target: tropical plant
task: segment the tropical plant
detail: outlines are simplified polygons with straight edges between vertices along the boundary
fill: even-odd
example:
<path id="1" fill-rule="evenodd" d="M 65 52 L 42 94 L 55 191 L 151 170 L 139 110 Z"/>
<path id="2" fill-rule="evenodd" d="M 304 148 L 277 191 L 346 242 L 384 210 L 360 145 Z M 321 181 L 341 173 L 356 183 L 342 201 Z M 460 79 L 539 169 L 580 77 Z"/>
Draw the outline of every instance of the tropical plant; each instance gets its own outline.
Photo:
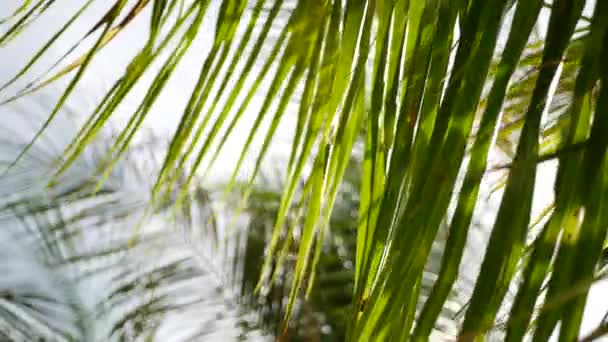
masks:
<path id="1" fill-rule="evenodd" d="M 47 189 L 45 177 L 51 172 L 66 143 L 63 133 L 75 131 L 76 127 L 64 117 L 50 127 L 17 165 L 0 182 L 0 274 L 0 341 L 127 341 L 147 339 L 198 340 L 203 336 L 220 339 L 239 336 L 264 337 L 261 330 L 238 328 L 238 322 L 251 320 L 252 310 L 244 312 L 237 307 L 226 279 L 233 272 L 222 264 L 225 260 L 198 251 L 211 249 L 218 242 L 213 239 L 215 227 L 210 199 L 203 189 L 198 189 L 195 197 L 177 214 L 168 202 L 148 217 L 143 217 L 149 198 L 149 171 L 159 167 L 157 162 L 141 153 L 151 151 L 157 143 L 151 140 L 130 150 L 117 165 L 101 188 L 95 191 L 96 182 L 94 177 L 104 157 L 108 138 L 102 138 L 89 147 L 53 189 Z M 2 161 L 11 160 L 22 148 L 27 131 L 9 110 L 4 115 L 13 119 L 11 129 L 2 126 Z M 37 115 L 34 109 L 24 121 L 30 121 Z M 217 329 L 219 325 L 232 327 L 231 331 Z M 136 237 L 136 227 L 141 227 Z"/>
<path id="2" fill-rule="evenodd" d="M 69 52 L 56 63 L 60 69 L 42 74 L 3 102 L 10 102 L 69 74 L 71 78 L 40 132 L 54 119 L 99 51 L 137 17 L 146 14 L 150 23 L 146 42 L 64 151 L 64 159 L 49 182 L 53 186 L 71 167 L 147 70 L 156 75 L 139 105 L 104 159 L 101 185 L 122 155 L 197 35 L 209 9 L 219 7 L 211 51 L 202 59 L 200 73 L 166 154 L 152 192 L 152 203 L 162 202 L 180 184 L 176 207 L 181 207 L 197 180 L 199 167 L 211 168 L 244 113 L 255 118 L 227 188 L 231 189 L 256 136 L 264 137 L 242 196 L 248 198 L 274 136 L 290 104 L 296 103 L 295 126 L 286 179 L 257 289 L 262 291 L 271 284 L 273 264 L 293 233 L 286 225 L 293 202 L 302 204 L 302 225 L 285 319 L 288 323 L 300 292 L 310 286 L 335 203 L 358 137 L 365 133 L 357 226 L 353 298 L 347 340 L 418 340 L 428 338 L 456 280 L 475 207 L 480 205 L 479 186 L 487 173 L 490 148 L 499 145 L 506 154 L 498 168 L 507 170 L 502 198 L 458 336 L 460 340 L 476 340 L 501 325 L 507 340 L 520 340 L 529 334 L 535 342 L 547 340 L 559 326 L 560 341 L 577 339 L 589 286 L 595 281 L 608 226 L 608 175 L 607 138 L 608 66 L 608 2 L 589 0 L 444 0 L 409 1 L 405 0 L 290 1 L 198 0 L 116 0 L 75 46 L 92 41 L 83 56 L 69 60 Z M 548 158 L 558 160 L 554 205 L 537 229 L 530 228 L 537 165 Z M 52 0 L 27 1 L 5 20 L 0 45 L 8 44 L 34 20 L 57 4 Z M 421 309 L 417 310 L 425 267 L 443 221 L 449 231 L 438 276 Z M 27 76 L 30 70 L 94 1 L 90 0 L 1 89 Z M 172 49 L 158 70 L 152 66 L 165 49 Z M 264 96 L 260 107 L 255 109 L 250 100 L 259 93 Z M 10 171 L 31 148 L 31 144 L 7 167 Z M 516 293 L 512 303 L 504 298 L 512 287 Z M 269 128 L 261 124 L 269 118 Z"/>
<path id="3" fill-rule="evenodd" d="M 292 341 L 341 341 L 345 339 L 352 306 L 356 237 L 357 211 L 358 206 L 361 170 L 355 158 L 349 165 L 348 174 L 337 195 L 336 206 L 331 215 L 326 236 L 317 250 L 319 254 L 314 255 L 315 281 L 309 283 L 310 287 L 296 299 L 293 315 L 284 337 Z M 242 256 L 237 256 L 237 262 L 242 264 L 243 273 L 238 282 L 242 288 L 241 295 L 246 308 L 255 308 L 261 315 L 261 321 L 265 329 L 274 332 L 280 332 L 282 318 L 285 313 L 290 286 L 294 275 L 292 271 L 297 263 L 298 247 L 304 222 L 296 213 L 302 210 L 301 204 L 294 204 L 285 223 L 285 229 L 294 233 L 281 236 L 292 240 L 283 242 L 283 247 L 272 266 L 274 280 L 262 293 L 254 292 L 265 257 L 264 250 L 272 235 L 273 224 L 280 206 L 281 188 L 274 179 L 283 177 L 275 176 L 269 179 L 263 177 L 253 189 L 245 211 L 250 217 L 247 231 L 242 232 L 246 241 Z M 432 336 L 441 337 L 453 336 L 457 331 L 459 316 L 458 312 L 464 305 L 472 287 L 464 275 L 450 294 L 450 298 L 440 316 Z M 439 271 L 442 248 L 446 241 L 446 232 L 443 228 L 429 258 L 422 281 L 421 297 L 416 305 L 421 306 L 430 292 L 435 278 Z M 477 235 L 485 235 L 480 223 L 475 224 L 480 228 L 473 231 Z M 466 263 L 470 264 L 473 258 L 469 257 Z"/>

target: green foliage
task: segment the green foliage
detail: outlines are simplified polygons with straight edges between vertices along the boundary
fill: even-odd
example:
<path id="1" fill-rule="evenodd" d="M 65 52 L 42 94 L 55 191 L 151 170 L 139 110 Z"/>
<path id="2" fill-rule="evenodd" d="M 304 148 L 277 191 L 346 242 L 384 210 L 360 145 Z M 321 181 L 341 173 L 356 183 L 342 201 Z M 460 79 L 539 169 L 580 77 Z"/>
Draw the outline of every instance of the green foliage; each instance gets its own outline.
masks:
<path id="1" fill-rule="evenodd" d="M 295 132 L 283 192 L 276 211 L 256 289 L 264 292 L 279 282 L 281 267 L 293 262 L 289 299 L 284 312 L 287 323 L 296 307 L 300 292 L 314 288 L 315 274 L 323 266 L 324 242 L 336 227 L 330 223 L 357 141 L 364 134 L 359 206 L 356 233 L 353 297 L 346 335 L 347 340 L 424 340 L 429 336 L 455 282 L 475 208 L 484 200 L 479 195 L 480 185 L 488 170 L 488 155 L 499 148 L 508 156 L 504 192 L 458 338 L 465 341 L 482 339 L 502 323 L 508 340 L 520 340 L 527 335 L 540 342 L 548 339 L 559 324 L 559 341 L 577 340 L 588 290 L 595 278 L 608 228 L 608 171 L 606 106 L 608 97 L 608 1 L 556 0 L 549 5 L 541 0 L 383 0 L 255 1 L 250 10 L 245 0 L 220 0 L 211 50 L 201 61 L 201 70 L 167 152 L 151 196 L 156 205 L 173 195 L 176 183 L 180 185 L 176 208 L 184 206 L 202 166 L 210 167 L 245 114 L 254 118 L 227 188 L 232 188 L 246 156 L 252 155 L 254 139 L 264 139 L 255 157 L 255 166 L 243 188 L 245 200 L 254 193 L 253 185 L 290 102 L 298 105 Z M 210 1 L 117 0 L 76 46 L 89 39 L 93 43 L 86 53 L 67 67 L 45 74 L 3 102 L 9 102 L 60 78 L 72 77 L 37 136 L 49 125 L 99 52 L 137 16 L 148 14 L 151 26 L 145 44 L 66 148 L 52 184 L 66 174 L 147 70 L 156 74 L 145 96 L 105 157 L 97 187 L 102 190 L 106 180 L 197 35 L 210 7 Z M 537 164 L 549 158 L 558 160 L 554 207 L 538 233 L 530 228 Z M 26 1 L 1 24 L 6 25 L 0 45 L 27 31 L 27 24 L 45 13 L 55 1 Z M 421 309 L 417 308 L 424 293 L 424 271 L 445 221 L 448 241 L 443 245 L 439 275 Z M 28 70 L 56 41 L 55 35 L 7 84 L 28 76 Z M 149 67 L 168 45 L 174 49 L 157 71 Z M 33 141 L 7 167 L 9 174 L 33 146 Z M 511 287 L 517 292 L 513 306 L 504 298 Z M 264 98 L 258 109 L 250 103 L 254 95 Z M 286 257 L 294 247 L 298 255 L 293 261 Z M 77 12 L 58 35 L 79 18 Z M 277 38 L 268 34 L 273 27 L 280 32 Z M 294 230 L 292 215 L 302 224 Z M 585 7 L 593 9 L 589 16 L 582 14 Z M 503 322 L 498 313 L 509 312 Z"/>

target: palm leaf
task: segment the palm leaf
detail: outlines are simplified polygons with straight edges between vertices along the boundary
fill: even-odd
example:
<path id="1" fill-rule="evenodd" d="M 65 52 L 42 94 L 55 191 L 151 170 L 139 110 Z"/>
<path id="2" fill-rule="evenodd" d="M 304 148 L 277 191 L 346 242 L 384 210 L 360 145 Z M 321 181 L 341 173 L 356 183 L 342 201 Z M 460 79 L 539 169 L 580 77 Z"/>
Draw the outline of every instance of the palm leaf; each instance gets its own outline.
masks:
<path id="1" fill-rule="evenodd" d="M 354 151 L 363 143 L 362 169 L 355 258 L 353 300 L 346 337 L 350 340 L 427 339 L 448 299 L 459 268 L 475 209 L 482 204 L 481 190 L 489 156 L 499 155 L 509 165 L 503 181 L 504 189 L 471 297 L 458 333 L 459 340 L 474 340 L 493 333 L 504 311 L 507 337 L 520 341 L 535 326 L 534 340 L 547 340 L 560 323 L 560 339 L 570 341 L 578 337 L 586 295 L 592 282 L 606 236 L 605 184 L 606 144 L 600 133 L 604 131 L 605 71 L 600 62 L 606 59 L 606 2 L 589 0 L 524 1 L 520 0 L 376 0 L 265 2 L 221 0 L 216 17 L 211 50 L 201 61 L 201 69 L 152 190 L 152 208 L 175 195 L 175 185 L 181 186 L 176 201 L 178 211 L 196 185 L 200 169 L 212 164 L 245 115 L 254 118 L 227 186 L 233 188 L 257 139 L 263 139 L 243 194 L 248 198 L 290 103 L 298 108 L 294 138 L 287 164 L 285 187 L 274 221 L 257 290 L 265 291 L 279 278 L 274 262 L 287 263 L 288 251 L 297 248 L 285 317 L 297 310 L 301 289 L 307 289 L 315 271 L 320 267 L 323 241 L 332 235 L 331 218 Z M 147 6 L 152 8 L 147 42 L 65 150 L 64 160 L 51 183 L 63 179 L 106 124 L 161 50 L 171 41 L 177 49 L 162 64 L 140 104 L 116 140 L 102 166 L 100 188 L 138 130 L 207 17 L 208 1 L 193 1 L 182 13 L 182 1 L 137 1 L 128 13 L 126 1 L 120 0 L 91 27 L 102 32 L 82 61 L 75 60 L 76 72 L 35 139 L 47 128 L 112 33 L 123 28 Z M 552 153 L 558 161 L 554 207 L 542 229 L 530 228 L 538 162 Z M 46 13 L 27 1 L 7 22 L 15 21 L 4 33 L 6 44 L 14 35 L 27 33 L 27 23 Z M 442 231 L 447 231 L 447 243 L 439 247 L 444 257 L 430 295 L 426 299 L 425 268 Z M 31 141 L 8 165 L 9 174 L 34 145 Z M 297 230 L 288 222 L 292 209 L 301 214 L 302 227 Z M 27 75 L 28 64 L 9 83 Z M 512 289 L 517 293 L 514 304 L 507 298 Z M 251 99 L 261 97 L 261 106 L 256 108 Z M 236 70 L 244 59 L 241 75 Z"/>
<path id="2" fill-rule="evenodd" d="M 0 286 L 0 324 L 6 340 L 129 340 L 153 336 L 175 336 L 178 331 L 192 335 L 213 333 L 213 329 L 198 321 L 184 327 L 176 323 L 202 311 L 228 312 L 224 320 L 233 323 L 252 311 L 229 310 L 225 307 L 234 302 L 227 291 L 200 284 L 216 284 L 221 289 L 225 279 L 211 266 L 222 262 L 220 257 L 212 263 L 205 262 L 196 245 L 216 235 L 209 197 L 202 188 L 172 221 L 172 204 L 163 204 L 149 217 L 143 217 L 150 195 L 149 169 L 158 167 L 158 161 L 135 159 L 129 150 L 101 187 L 95 192 L 97 171 L 108 147 L 104 139 L 92 145 L 56 185 L 53 189 L 46 188 L 45 177 L 53 170 L 56 159 L 69 141 L 54 132 L 76 131 L 76 127 L 61 116 L 0 182 L 3 200 L 0 204 L 0 224 L 2 228 L 2 259 L 0 266 L 3 276 Z M 12 133 L 3 145 L 2 160 L 11 160 L 27 138 Z M 135 245 L 131 244 L 137 225 L 142 226 Z M 229 269 L 220 269 L 220 273 L 230 274 Z M 212 322 L 218 319 L 214 317 L 206 319 Z M 153 144 L 141 148 L 150 149 Z"/>

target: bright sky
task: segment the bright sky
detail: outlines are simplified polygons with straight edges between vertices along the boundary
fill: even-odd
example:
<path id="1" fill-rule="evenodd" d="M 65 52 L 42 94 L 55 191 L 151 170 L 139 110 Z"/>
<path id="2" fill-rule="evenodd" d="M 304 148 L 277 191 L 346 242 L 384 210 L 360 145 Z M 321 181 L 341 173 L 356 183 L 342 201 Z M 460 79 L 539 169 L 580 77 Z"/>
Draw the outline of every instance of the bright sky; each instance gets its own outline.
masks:
<path id="1" fill-rule="evenodd" d="M 204 57 L 208 52 L 212 42 L 214 27 L 213 18 L 218 14 L 218 1 L 212 1 L 199 35 L 164 89 L 164 93 L 156 102 L 145 122 L 145 126 L 161 137 L 168 137 L 174 132 L 196 80 Z M 95 58 L 87 72 L 68 101 L 68 105 L 77 109 L 82 116 L 88 115 L 117 78 L 121 75 L 129 61 L 141 48 L 147 35 L 149 22 L 146 15 L 141 15 Z M 54 6 L 42 17 L 28 27 L 27 32 L 3 49 L 3 62 L 0 68 L 0 80 L 7 80 L 24 65 L 24 58 L 4 58 L 4 56 L 32 56 L 81 5 L 81 1 L 67 1 L 58 6 Z M 244 114 L 242 121 L 234 130 L 240 134 L 234 134 L 226 144 L 222 153 L 208 179 L 210 184 L 227 180 L 239 156 L 254 118 L 253 112 Z M 43 63 L 34 67 L 30 77 L 38 76 L 44 71 L 72 45 L 74 41 L 90 28 L 91 23 L 99 19 L 99 14 L 106 11 L 112 2 L 95 1 L 78 22 L 60 42 L 57 48 L 51 49 Z M 138 105 L 155 73 L 148 72 L 118 109 L 112 121 L 115 129 L 120 129 Z M 293 128 L 285 119 L 285 123 L 277 130 L 277 137 L 266 160 L 284 160 L 288 151 L 284 145 L 291 143 Z M 61 90 L 67 83 L 67 78 L 37 93 L 56 99 L 59 97 Z M 257 155 L 263 136 L 257 136 L 253 144 L 253 152 L 246 158 L 244 171 L 241 176 L 248 175 L 255 155 Z M 260 109 L 263 100 L 263 96 L 255 96 L 250 104 L 249 108 Z M 31 78 L 27 77 L 10 88 L 5 93 L 21 89 Z M 156 71 L 172 49 L 168 48 L 163 58 L 159 58 L 152 69 Z M 17 0 L 8 0 L 8 9 L 15 8 L 21 2 Z M 17 102 L 25 103 L 35 101 L 36 95 Z M 296 109 L 292 103 L 287 109 L 293 113 Z M 266 89 L 270 82 L 268 78 L 261 89 Z M 5 16 L 11 10 L 3 10 L 0 15 Z M 270 121 L 266 120 L 261 127 L 267 127 Z M 251 76 L 246 84 L 252 83 Z M 270 77 L 275 74 L 271 70 Z"/>

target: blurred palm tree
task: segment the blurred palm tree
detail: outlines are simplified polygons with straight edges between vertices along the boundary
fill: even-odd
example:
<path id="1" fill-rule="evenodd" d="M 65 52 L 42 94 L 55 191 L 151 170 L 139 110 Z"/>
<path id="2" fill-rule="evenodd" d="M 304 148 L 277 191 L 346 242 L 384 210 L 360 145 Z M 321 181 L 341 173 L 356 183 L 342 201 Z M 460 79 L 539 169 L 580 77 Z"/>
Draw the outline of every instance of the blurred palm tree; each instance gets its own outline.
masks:
<path id="1" fill-rule="evenodd" d="M 286 179 L 268 240 L 263 240 L 265 260 L 255 287 L 263 294 L 281 279 L 279 271 L 292 261 L 293 271 L 283 317 L 288 324 L 294 310 L 304 310 L 297 299 L 313 285 L 327 238 L 337 229 L 330 224 L 353 153 L 360 152 L 361 175 L 355 236 L 354 281 L 345 340 L 423 340 L 429 337 L 447 304 L 460 270 L 474 212 L 484 203 L 480 184 L 496 170 L 503 170 L 502 193 L 472 292 L 456 336 L 466 342 L 499 331 L 506 340 L 547 340 L 557 328 L 560 341 L 577 340 L 588 290 L 603 273 L 599 269 L 608 227 L 608 172 L 607 139 L 608 67 L 608 1 L 584 0 L 453 0 L 243 1 L 115 0 L 74 46 L 45 73 L 31 79 L 23 89 L 6 95 L 7 104 L 63 77 L 72 77 L 33 141 L 52 123 L 99 52 L 138 17 L 149 17 L 149 29 L 143 46 L 64 150 L 62 161 L 47 179 L 54 186 L 65 176 L 147 71 L 155 75 L 139 105 L 102 160 L 100 184 L 108 178 L 197 36 L 204 21 L 216 20 L 210 50 L 200 62 L 200 73 L 166 153 L 151 193 L 152 206 L 170 202 L 180 210 L 195 191 L 203 164 L 209 170 L 245 115 L 254 119 L 227 187 L 233 189 L 245 157 L 255 153 L 255 163 L 240 193 L 250 200 L 264 160 L 286 112 L 295 111 L 293 141 L 285 168 Z M 0 46 L 10 44 L 28 25 L 57 5 L 53 0 L 25 1 L 3 20 Z M 551 159 L 557 161 L 554 200 L 539 224 L 533 222 L 532 207 L 538 163 Z M 31 76 L 30 71 L 95 1 L 89 0 L 0 90 L 5 93 L 18 81 Z M 441 263 L 428 295 L 425 289 L 425 269 L 444 230 L 448 240 L 440 246 Z M 35 144 L 28 144 L 8 163 L 7 172 L 12 172 Z M 251 146 L 260 135 L 264 139 L 256 154 Z M 72 57 L 78 46 L 87 51 L 80 57 Z M 294 259 L 287 258 L 292 247 L 298 251 Z"/>
<path id="2" fill-rule="evenodd" d="M 127 152 L 100 188 L 96 189 L 98 172 L 107 148 L 108 138 L 102 137 L 85 151 L 83 155 L 51 190 L 46 187 L 47 179 L 67 141 L 62 141 L 65 133 L 75 132 L 72 115 L 57 120 L 20 161 L 0 182 L 0 235 L 0 273 L 0 334 L 2 340 L 17 341 L 51 340 L 55 341 L 160 340 L 195 340 L 203 336 L 226 338 L 239 335 L 262 338 L 265 333 L 253 329 L 239 330 L 237 322 L 247 319 L 235 306 L 237 302 L 225 287 L 230 270 L 222 266 L 221 258 L 207 259 L 210 253 L 199 253 L 200 249 L 213 250 L 216 226 L 209 196 L 202 188 L 177 214 L 170 203 L 163 203 L 150 215 L 145 215 L 151 187 L 149 172 L 159 166 L 151 157 L 158 142 L 153 138 Z M 1 127 L 3 138 L 1 159 L 10 161 L 21 149 L 28 132 L 19 122 L 19 117 L 7 110 L 3 114 L 12 119 L 12 128 Z M 223 325 L 232 326 L 235 332 L 227 332 L 216 327 Z M 25 123 L 38 115 L 31 108 Z"/>

